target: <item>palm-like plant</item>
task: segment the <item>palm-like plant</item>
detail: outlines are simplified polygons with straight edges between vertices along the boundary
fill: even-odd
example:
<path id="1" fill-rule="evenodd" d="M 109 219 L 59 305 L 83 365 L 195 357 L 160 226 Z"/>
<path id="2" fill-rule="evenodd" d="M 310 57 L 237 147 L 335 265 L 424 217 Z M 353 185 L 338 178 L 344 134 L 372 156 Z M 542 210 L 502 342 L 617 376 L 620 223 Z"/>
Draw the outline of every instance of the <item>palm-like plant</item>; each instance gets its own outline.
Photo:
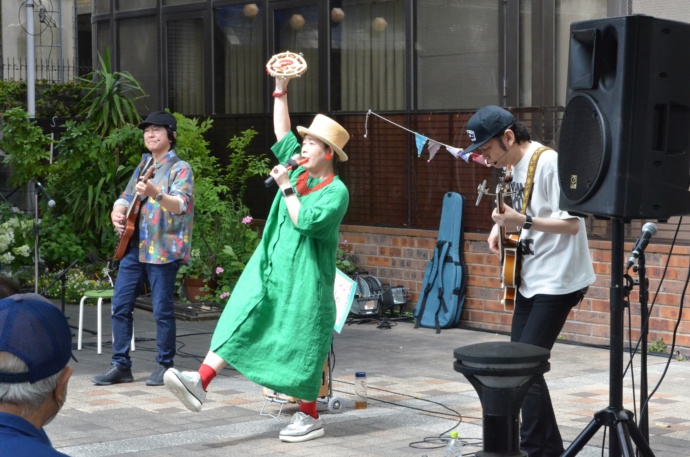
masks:
<path id="1" fill-rule="evenodd" d="M 98 133 L 105 135 L 113 129 L 123 127 L 128 124 L 138 124 L 141 120 L 134 102 L 144 97 L 145 93 L 136 79 L 128 72 L 111 72 L 110 51 L 106 49 L 104 58 L 98 55 L 100 68 L 79 79 L 87 84 L 88 90 L 84 98 L 81 115 L 96 123 Z"/>

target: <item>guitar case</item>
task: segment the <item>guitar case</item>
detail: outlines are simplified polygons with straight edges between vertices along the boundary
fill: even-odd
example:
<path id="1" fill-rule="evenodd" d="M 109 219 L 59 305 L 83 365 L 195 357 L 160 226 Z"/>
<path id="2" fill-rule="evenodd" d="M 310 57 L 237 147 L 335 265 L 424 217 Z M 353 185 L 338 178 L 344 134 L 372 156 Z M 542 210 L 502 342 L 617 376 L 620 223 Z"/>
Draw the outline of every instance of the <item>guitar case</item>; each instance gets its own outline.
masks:
<path id="1" fill-rule="evenodd" d="M 465 298 L 467 275 L 462 253 L 463 243 L 463 215 L 465 200 L 463 196 L 457 193 L 449 192 L 444 197 L 438 237 L 433 256 L 427 265 L 423 280 L 423 288 L 414 312 L 416 323 L 415 327 L 435 328 L 438 334 L 442 329 L 458 326 Z"/>

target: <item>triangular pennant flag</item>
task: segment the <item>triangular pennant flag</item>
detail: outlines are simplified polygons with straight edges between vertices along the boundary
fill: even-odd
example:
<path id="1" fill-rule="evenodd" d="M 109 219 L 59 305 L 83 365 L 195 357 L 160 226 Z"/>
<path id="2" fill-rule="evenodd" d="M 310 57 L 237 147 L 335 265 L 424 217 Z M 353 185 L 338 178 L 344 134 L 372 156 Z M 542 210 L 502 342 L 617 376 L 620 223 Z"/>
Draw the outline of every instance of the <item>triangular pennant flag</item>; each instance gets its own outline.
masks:
<path id="1" fill-rule="evenodd" d="M 470 152 L 471 158 L 471 160 L 479 164 L 483 165 L 487 167 L 491 167 L 490 166 L 486 161 L 481 154 L 476 153 L 472 152 L 471 154 Z"/>
<path id="2" fill-rule="evenodd" d="M 416 144 L 418 152 L 418 157 L 421 157 L 423 149 L 428 139 L 428 138 L 415 132 Z"/>
<path id="3" fill-rule="evenodd" d="M 453 156 L 457 158 L 461 158 L 461 154 L 463 150 L 462 148 L 457 148 L 450 146 L 445 146 L 448 152 L 452 154 Z"/>
<path id="4" fill-rule="evenodd" d="M 430 156 L 428 160 L 428 162 L 430 162 L 441 147 L 441 144 L 433 140 L 429 140 L 429 143 L 428 148 Z"/>
<path id="5" fill-rule="evenodd" d="M 469 152 L 465 152 L 463 149 L 460 153 L 460 158 L 466 162 L 469 163 L 474 157 L 474 153 Z"/>

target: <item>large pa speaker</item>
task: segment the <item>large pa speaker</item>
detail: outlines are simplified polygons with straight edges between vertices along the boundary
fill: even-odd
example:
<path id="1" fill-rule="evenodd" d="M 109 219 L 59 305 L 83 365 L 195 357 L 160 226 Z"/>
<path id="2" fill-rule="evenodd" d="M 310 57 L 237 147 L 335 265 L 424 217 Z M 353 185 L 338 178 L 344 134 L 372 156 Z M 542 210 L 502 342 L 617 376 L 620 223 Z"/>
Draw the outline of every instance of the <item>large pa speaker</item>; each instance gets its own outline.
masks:
<path id="1" fill-rule="evenodd" d="M 559 134 L 558 175 L 561 188 L 560 208 L 575 214 L 625 219 L 666 219 L 675 215 L 690 214 L 690 154 L 688 150 L 690 143 L 690 24 L 655 18 L 650 16 L 635 15 L 578 22 L 571 24 L 568 69 L 568 91 L 566 107 Z"/>

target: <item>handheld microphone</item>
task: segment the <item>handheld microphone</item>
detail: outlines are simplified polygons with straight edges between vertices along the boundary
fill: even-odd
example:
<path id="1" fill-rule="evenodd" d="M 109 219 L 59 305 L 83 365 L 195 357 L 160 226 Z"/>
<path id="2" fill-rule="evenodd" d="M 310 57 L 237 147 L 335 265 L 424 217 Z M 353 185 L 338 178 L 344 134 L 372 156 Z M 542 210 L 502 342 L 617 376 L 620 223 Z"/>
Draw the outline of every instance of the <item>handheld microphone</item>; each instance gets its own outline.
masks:
<path id="1" fill-rule="evenodd" d="M 643 226 L 641 237 L 637 241 L 635 245 L 631 256 L 628 261 L 626 266 L 626 270 L 630 268 L 635 262 L 647 246 L 650 240 L 653 236 L 657 234 L 657 228 L 656 224 L 652 223 L 647 223 Z"/>
<path id="2" fill-rule="evenodd" d="M 36 181 L 36 188 L 43 194 L 44 198 L 48 199 L 47 205 L 52 208 L 56 205 L 55 201 L 51 198 L 46 189 L 42 186 L 40 182 Z"/>
<path id="3" fill-rule="evenodd" d="M 308 161 L 308 158 L 300 157 L 294 159 L 289 159 L 284 165 L 287 170 L 292 170 L 302 165 Z M 275 184 L 275 179 L 271 176 L 269 176 L 264 183 L 266 187 L 270 187 Z"/>

